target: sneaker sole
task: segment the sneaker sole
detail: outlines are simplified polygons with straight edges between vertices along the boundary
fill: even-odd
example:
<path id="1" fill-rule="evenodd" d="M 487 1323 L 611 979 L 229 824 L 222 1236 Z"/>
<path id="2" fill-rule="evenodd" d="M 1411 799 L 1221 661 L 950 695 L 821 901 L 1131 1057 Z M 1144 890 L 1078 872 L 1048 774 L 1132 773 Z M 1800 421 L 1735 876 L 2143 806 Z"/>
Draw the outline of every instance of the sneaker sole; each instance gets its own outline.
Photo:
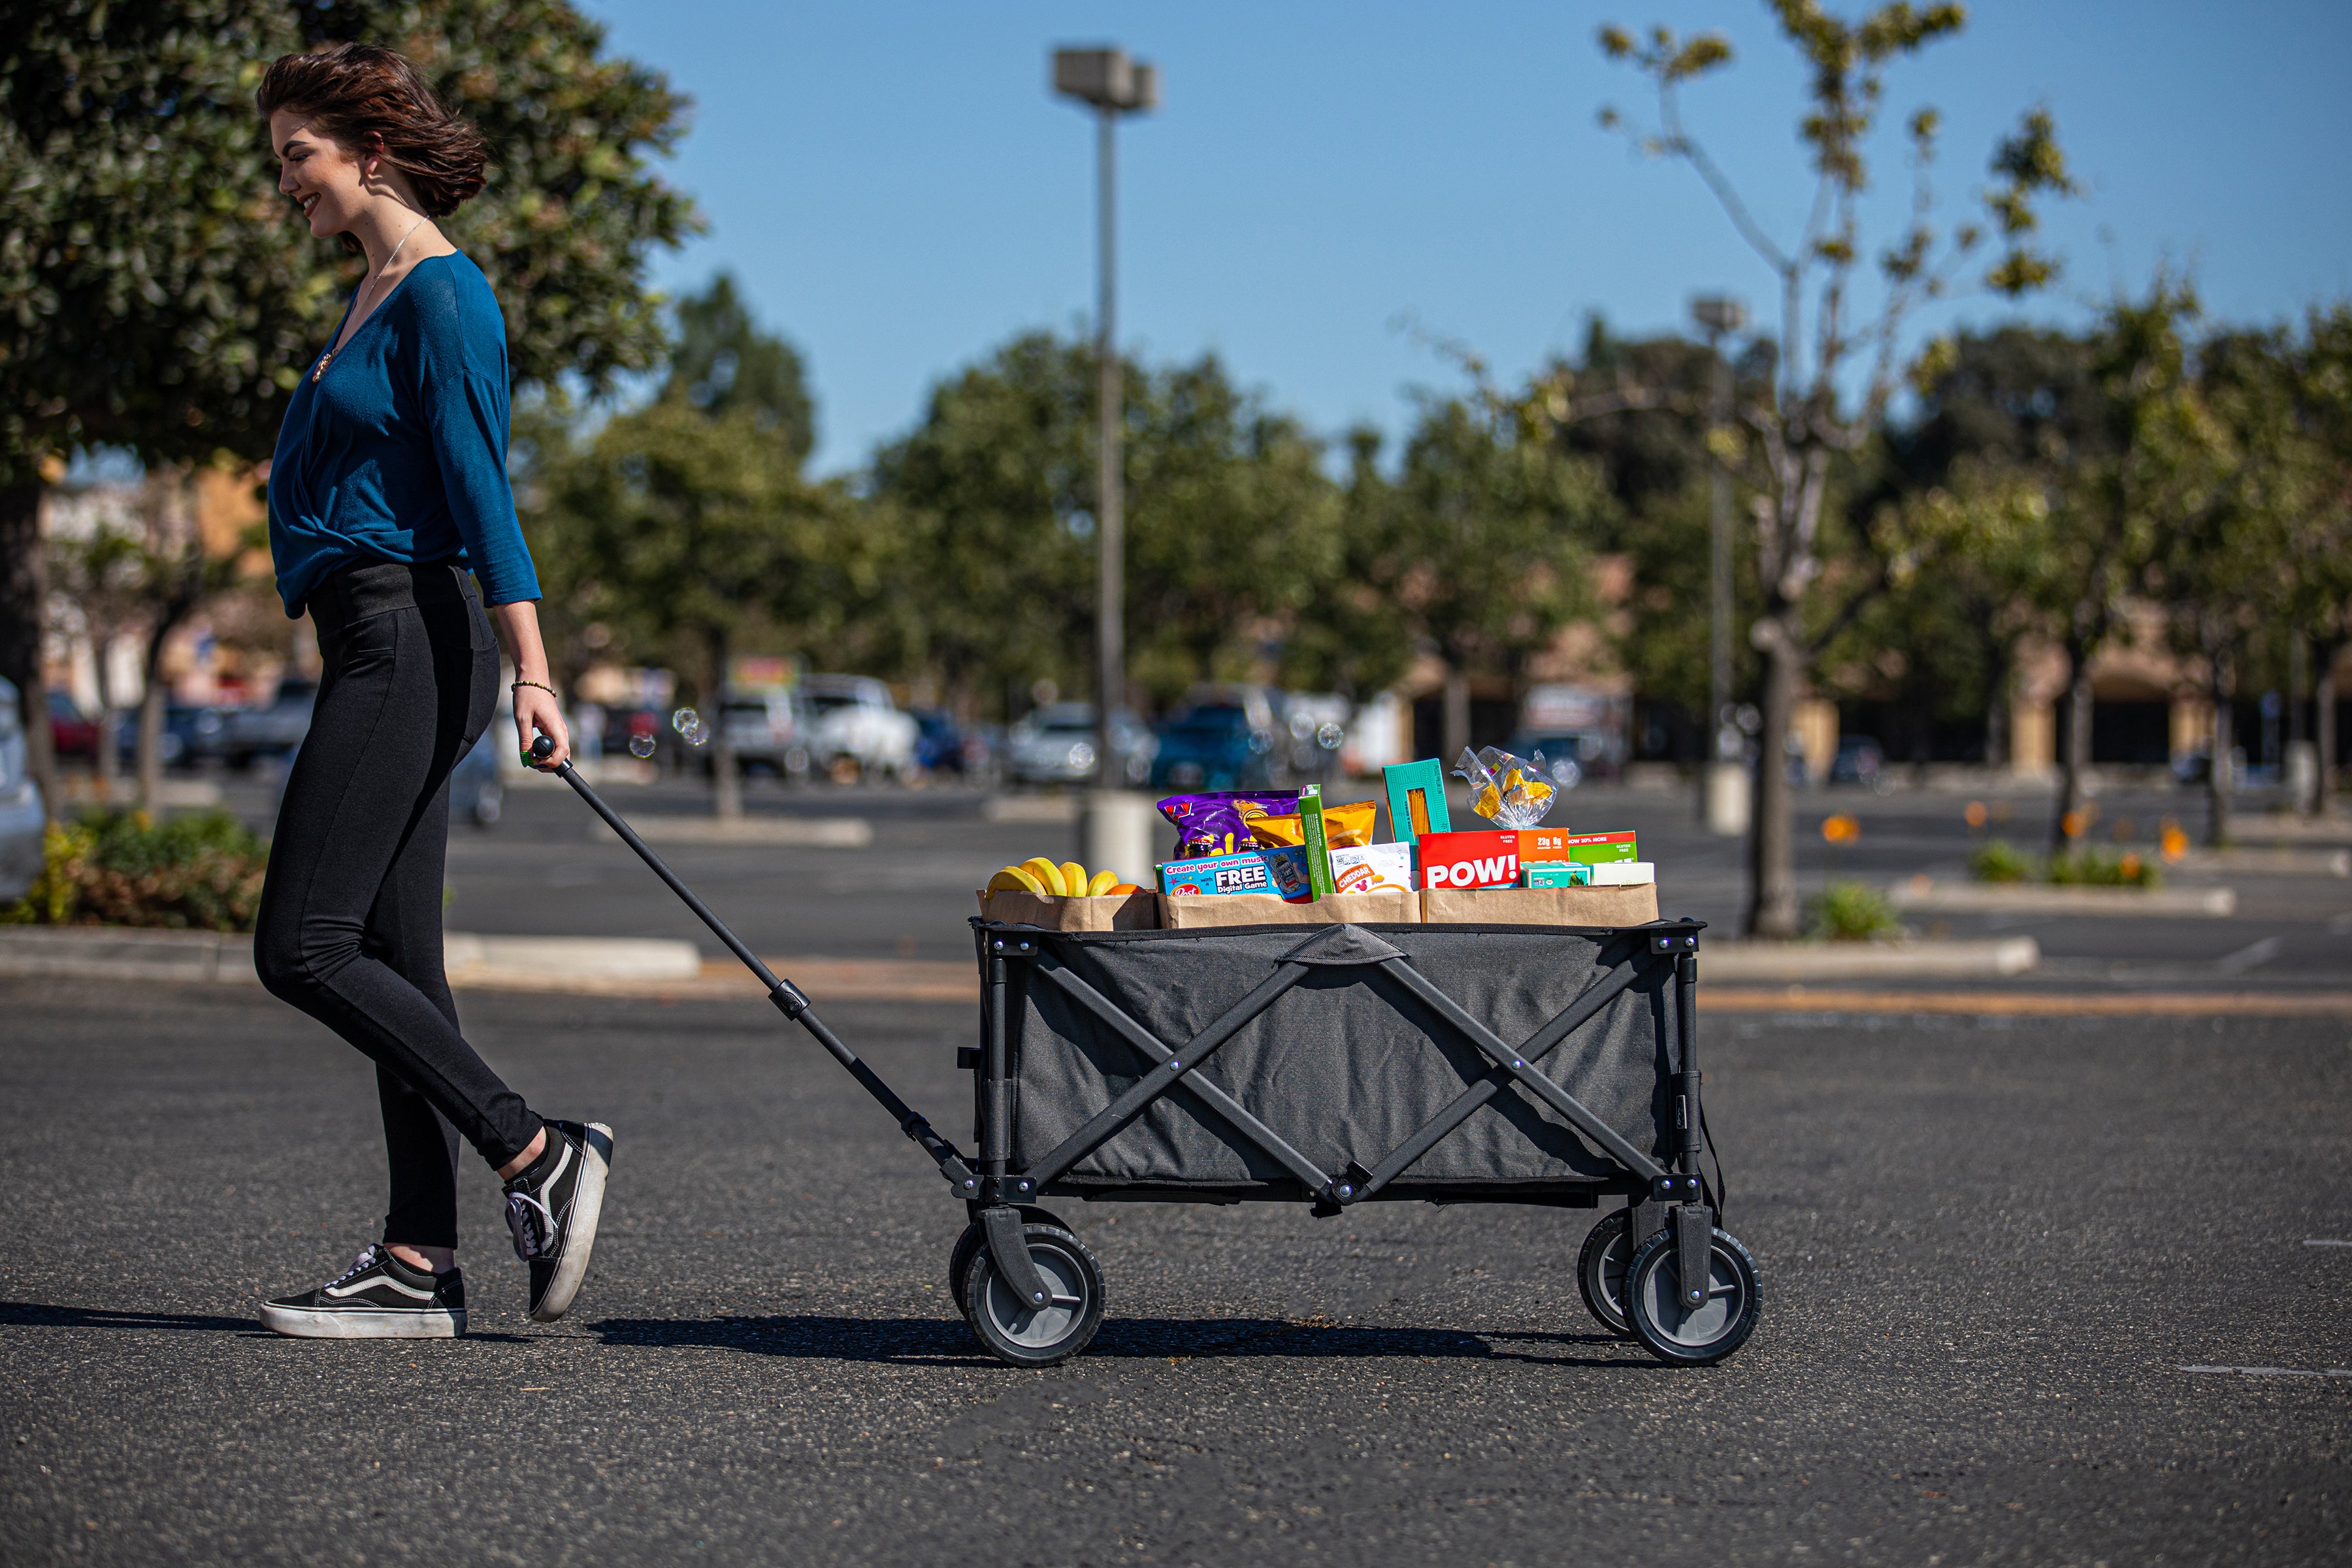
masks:
<path id="1" fill-rule="evenodd" d="M 324 1339 L 447 1339 L 460 1337 L 466 1332 L 466 1314 L 463 1310 L 383 1311 L 354 1310 L 302 1310 L 264 1304 L 258 1316 L 262 1325 L 285 1337 Z"/>
<path id="2" fill-rule="evenodd" d="M 547 1291 L 528 1313 L 536 1321 L 551 1322 L 560 1320 L 570 1309 L 589 1269 L 605 1187 L 613 1142 L 612 1130 L 603 1123 L 589 1123 L 582 1142 L 583 1171 L 575 1192 L 564 1252 L 558 1262 Z"/>

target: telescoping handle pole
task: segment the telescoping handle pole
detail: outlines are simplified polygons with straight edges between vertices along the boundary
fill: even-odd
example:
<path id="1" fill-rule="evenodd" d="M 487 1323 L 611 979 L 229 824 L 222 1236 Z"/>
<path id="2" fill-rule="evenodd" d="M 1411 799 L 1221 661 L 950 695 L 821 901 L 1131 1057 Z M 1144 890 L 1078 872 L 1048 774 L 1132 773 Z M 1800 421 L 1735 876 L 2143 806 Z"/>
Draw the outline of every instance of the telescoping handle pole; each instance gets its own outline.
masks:
<path id="1" fill-rule="evenodd" d="M 775 975 L 665 863 L 566 760 L 553 770 L 615 833 L 761 982 L 772 1002 L 789 1018 L 798 1023 L 898 1121 L 902 1131 L 924 1149 L 962 1196 L 977 1195 L 978 1180 L 955 1147 L 938 1135 L 924 1117 L 911 1109 L 814 1014 L 807 998 L 788 980 Z M 542 761 L 553 752 L 553 742 L 543 734 L 533 741 L 530 757 Z"/>

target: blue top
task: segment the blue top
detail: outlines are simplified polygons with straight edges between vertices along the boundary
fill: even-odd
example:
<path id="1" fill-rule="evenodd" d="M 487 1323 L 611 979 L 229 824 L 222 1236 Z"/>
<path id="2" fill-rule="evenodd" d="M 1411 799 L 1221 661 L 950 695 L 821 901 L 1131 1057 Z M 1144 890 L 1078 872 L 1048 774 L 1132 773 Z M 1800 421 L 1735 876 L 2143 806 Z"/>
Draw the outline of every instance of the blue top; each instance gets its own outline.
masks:
<path id="1" fill-rule="evenodd" d="M 503 314 L 484 274 L 462 253 L 421 259 L 362 322 L 314 381 L 315 360 L 293 391 L 278 441 L 267 487 L 270 542 L 278 586 L 289 616 L 299 617 L 309 595 L 329 574 L 355 561 L 427 563 L 451 559 L 475 572 L 488 605 L 537 598 L 541 591 L 515 510 L 506 467 L 509 421 L 509 382 Z"/>

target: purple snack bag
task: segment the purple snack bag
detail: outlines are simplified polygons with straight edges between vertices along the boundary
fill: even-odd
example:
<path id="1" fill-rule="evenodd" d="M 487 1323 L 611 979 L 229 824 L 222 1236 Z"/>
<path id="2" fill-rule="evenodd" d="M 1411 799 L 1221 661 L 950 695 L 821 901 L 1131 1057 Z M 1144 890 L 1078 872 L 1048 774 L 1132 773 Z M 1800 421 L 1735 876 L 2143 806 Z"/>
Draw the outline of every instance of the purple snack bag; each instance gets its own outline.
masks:
<path id="1" fill-rule="evenodd" d="M 1250 849 L 1256 847 L 1247 823 L 1255 816 L 1292 815 L 1298 811 L 1297 791 L 1256 790 L 1200 793 L 1175 795 L 1160 800 L 1157 806 L 1179 832 L 1178 859 Z"/>

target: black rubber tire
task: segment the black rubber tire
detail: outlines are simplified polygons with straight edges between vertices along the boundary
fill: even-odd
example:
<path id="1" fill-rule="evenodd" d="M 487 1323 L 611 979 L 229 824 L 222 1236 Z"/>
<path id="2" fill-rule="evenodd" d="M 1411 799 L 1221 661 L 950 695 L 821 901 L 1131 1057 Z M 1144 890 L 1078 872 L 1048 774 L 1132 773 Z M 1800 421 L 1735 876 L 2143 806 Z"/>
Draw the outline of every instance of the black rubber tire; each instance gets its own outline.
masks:
<path id="1" fill-rule="evenodd" d="M 967 1321 L 985 1349 L 1005 1364 L 1022 1369 L 1056 1365 L 1083 1351 L 1099 1328 L 1106 1302 L 1101 1270 L 1088 1249 L 1068 1231 L 1057 1226 L 1024 1225 L 1022 1231 L 1032 1258 L 1055 1291 L 1055 1301 L 1033 1312 L 997 1277 L 991 1254 L 984 1246 L 974 1256 L 966 1275 Z"/>
<path id="2" fill-rule="evenodd" d="M 1634 1338 L 1622 1309 L 1622 1285 L 1630 1247 L 1625 1240 L 1631 1223 L 1624 1209 L 1607 1215 L 1591 1229 L 1580 1251 L 1576 1268 L 1579 1289 L 1590 1314 L 1605 1331 L 1622 1340 Z"/>
<path id="3" fill-rule="evenodd" d="M 1626 1308 L 1634 1337 L 1656 1358 L 1670 1364 L 1697 1366 L 1717 1363 L 1738 1351 L 1754 1331 L 1760 1312 L 1760 1290 L 1755 1261 L 1742 1244 L 1721 1228 L 1711 1231 L 1709 1302 L 1696 1313 L 1684 1313 L 1676 1302 L 1678 1244 L 1672 1226 L 1643 1243 L 1629 1264 L 1626 1276 Z"/>
<path id="4" fill-rule="evenodd" d="M 950 1292 L 960 1314 L 969 1317 L 970 1310 L 965 1290 L 971 1260 L 984 1244 L 984 1229 L 975 1221 L 967 1226 L 952 1249 L 948 1272 Z M 1024 1224 L 1039 1224 L 1066 1230 L 1071 1229 L 1065 1222 L 1049 1211 L 1034 1205 L 1021 1205 L 1019 1210 Z"/>

